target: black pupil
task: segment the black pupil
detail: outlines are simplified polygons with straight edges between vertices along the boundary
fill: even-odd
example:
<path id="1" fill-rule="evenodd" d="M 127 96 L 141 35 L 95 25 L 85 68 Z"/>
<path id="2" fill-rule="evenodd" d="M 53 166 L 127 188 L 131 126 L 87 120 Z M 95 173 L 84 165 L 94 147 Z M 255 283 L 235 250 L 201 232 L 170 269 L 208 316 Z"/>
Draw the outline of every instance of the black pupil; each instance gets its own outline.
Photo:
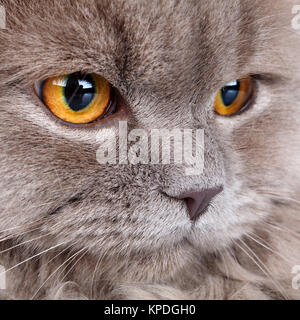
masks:
<path id="1" fill-rule="evenodd" d="M 64 93 L 66 101 L 69 107 L 74 111 L 79 111 L 84 109 L 91 103 L 94 98 L 95 94 L 95 85 L 92 76 L 88 74 L 74 73 L 69 76 L 64 89 Z"/>
<path id="2" fill-rule="evenodd" d="M 240 82 L 238 81 L 236 81 L 222 88 L 221 92 L 221 96 L 224 104 L 226 106 L 230 106 L 234 102 L 238 95 L 240 88 Z"/>

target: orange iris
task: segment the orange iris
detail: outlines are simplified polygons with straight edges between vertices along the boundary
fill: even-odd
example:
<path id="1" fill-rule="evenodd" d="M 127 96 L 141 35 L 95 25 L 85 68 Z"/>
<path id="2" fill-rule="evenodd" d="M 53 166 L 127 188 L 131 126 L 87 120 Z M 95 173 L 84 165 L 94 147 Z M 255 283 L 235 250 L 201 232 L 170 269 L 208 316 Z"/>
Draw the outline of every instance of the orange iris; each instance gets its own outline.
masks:
<path id="1" fill-rule="evenodd" d="M 254 81 L 251 77 L 247 77 L 237 81 L 235 81 L 227 85 L 220 90 L 219 91 L 215 99 L 214 106 L 215 110 L 219 115 L 228 116 L 236 114 L 244 110 L 248 106 L 250 101 L 253 96 L 254 90 Z"/>
<path id="2" fill-rule="evenodd" d="M 73 74 L 49 78 L 43 83 L 41 93 L 43 102 L 55 116 L 65 121 L 76 124 L 86 124 L 94 121 L 103 115 L 109 106 L 111 94 L 111 86 L 105 79 L 95 74 L 83 74 L 78 72 Z"/>

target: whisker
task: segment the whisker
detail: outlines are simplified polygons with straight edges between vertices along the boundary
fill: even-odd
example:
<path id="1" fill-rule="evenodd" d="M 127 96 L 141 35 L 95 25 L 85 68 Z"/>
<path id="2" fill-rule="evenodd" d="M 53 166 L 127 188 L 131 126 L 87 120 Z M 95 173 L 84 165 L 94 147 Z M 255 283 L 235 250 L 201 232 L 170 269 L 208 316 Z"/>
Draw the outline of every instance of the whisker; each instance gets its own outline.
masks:
<path id="1" fill-rule="evenodd" d="M 86 250 L 77 260 L 70 269 L 64 276 L 64 277 L 61 279 L 62 283 L 67 276 L 75 267 L 84 256 L 88 253 L 88 249 L 86 249 Z M 76 257 L 74 257 L 74 259 L 72 259 L 62 271 L 58 274 L 57 278 L 59 278 L 59 277 L 66 269 L 68 267 Z"/>
<path id="2" fill-rule="evenodd" d="M 0 239 L 0 243 L 6 241 L 6 240 L 10 240 L 14 238 L 16 238 L 40 229 L 40 225 L 39 227 L 32 229 L 27 230 L 21 233 L 16 234 L 12 234 L 12 235 L 5 237 L 7 238 Z M 39 236 L 38 238 L 30 240 L 23 242 L 24 245 L 24 243 L 28 243 L 41 238 L 51 234 L 52 233 L 47 233 L 49 234 Z M 57 223 L 53 225 L 53 228 L 58 225 L 60 224 L 58 223 Z M 7 249 L 2 252 L 0 252 L 1 253 L 5 252 L 11 249 Z M 17 247 L 23 244 L 20 244 L 19 244 L 14 247 Z"/>
<path id="3" fill-rule="evenodd" d="M 104 260 L 105 255 L 108 250 L 108 248 L 105 252 L 100 255 L 95 266 L 95 267 L 92 278 L 90 291 L 90 295 L 92 298 L 92 300 L 95 294 L 94 293 L 94 287 L 96 275 L 97 271 L 102 260 L 103 258 Z M 93 247 L 98 245 L 101 241 L 98 241 L 95 245 L 91 246 Z"/>
<path id="4" fill-rule="evenodd" d="M 68 246 L 64 249 L 61 251 L 56 255 L 48 261 L 46 263 L 42 264 L 41 268 L 46 266 L 50 263 L 57 258 L 66 251 L 70 249 L 76 245 L 80 240 L 77 241 Z"/>
<path id="5" fill-rule="evenodd" d="M 5 271 L 1 273 L 0 272 L 0 277 L 4 275 L 6 273 L 12 270 L 29 261 L 50 251 L 69 242 L 70 241 L 65 241 L 65 242 L 58 244 L 41 252 L 33 256 L 32 256 L 10 268 Z"/>
<path id="6" fill-rule="evenodd" d="M 62 254 L 66 251 L 70 249 L 77 243 L 79 242 L 75 242 L 75 243 L 68 246 L 64 249 L 61 251 L 56 255 L 44 264 L 43 263 L 41 267 L 45 267 L 46 266 Z"/>
<path id="7" fill-rule="evenodd" d="M 238 240 L 251 252 L 247 252 L 247 250 L 241 246 L 236 242 L 234 243 L 251 259 L 257 266 L 267 277 L 275 286 L 282 296 L 287 300 L 288 300 L 288 296 L 284 293 L 284 291 L 281 287 L 274 279 L 271 275 L 270 271 L 268 269 L 265 265 L 257 256 L 247 245 L 243 240 Z M 252 257 L 250 253 L 254 254 L 253 255 Z"/>
<path id="8" fill-rule="evenodd" d="M 68 261 L 74 257 L 75 257 L 81 252 L 86 249 L 84 248 L 80 250 L 69 258 L 56 269 L 43 283 L 38 289 L 32 297 L 31 300 L 33 300 L 37 295 L 40 290 L 41 290 L 48 280 L 52 278 L 59 269 L 65 265 Z"/>
<path id="9" fill-rule="evenodd" d="M 276 224 L 268 222 L 265 221 L 264 223 L 270 227 L 274 228 L 275 230 L 283 232 L 287 232 L 293 235 L 297 238 L 300 239 L 300 234 L 295 231 L 294 231 L 283 225 L 280 225 L 280 226 Z"/>
<path id="10" fill-rule="evenodd" d="M 52 234 L 50 233 L 43 235 L 33 239 L 25 241 L 21 243 L 11 247 L 2 251 L 0 251 L 0 254 L 2 254 L 6 252 L 10 251 L 27 243 L 29 243 L 37 240 L 50 235 Z"/>
<path id="11" fill-rule="evenodd" d="M 33 224 L 37 224 L 37 223 L 42 221 L 42 219 L 40 219 L 33 222 L 30 222 L 14 227 L 4 230 L 2 230 L 1 229 L 0 234 L 10 232 L 8 231 L 14 230 L 19 228 L 23 228 L 25 226 Z"/>
<path id="12" fill-rule="evenodd" d="M 91 282 L 90 295 L 92 298 L 93 300 L 94 294 L 94 284 L 97 271 L 101 261 L 103 259 L 103 255 L 100 255 L 95 266 L 95 267 L 92 278 Z"/>
<path id="13" fill-rule="evenodd" d="M 254 237 L 258 235 L 256 235 L 252 233 L 250 233 L 254 236 L 250 236 L 249 234 L 245 235 L 247 237 L 263 247 L 271 252 L 276 255 L 283 259 L 285 262 L 290 263 L 292 262 L 290 261 L 289 261 L 287 257 L 282 256 L 281 254 L 277 252 L 273 249 L 268 246 L 269 245 L 264 244 L 260 241 L 259 240 L 254 238 Z"/>
<path id="14" fill-rule="evenodd" d="M 39 227 L 32 229 L 27 230 L 23 232 L 19 233 L 12 234 L 3 238 L 0 239 L 0 243 L 14 238 L 19 237 L 32 232 L 40 229 L 40 225 Z"/>

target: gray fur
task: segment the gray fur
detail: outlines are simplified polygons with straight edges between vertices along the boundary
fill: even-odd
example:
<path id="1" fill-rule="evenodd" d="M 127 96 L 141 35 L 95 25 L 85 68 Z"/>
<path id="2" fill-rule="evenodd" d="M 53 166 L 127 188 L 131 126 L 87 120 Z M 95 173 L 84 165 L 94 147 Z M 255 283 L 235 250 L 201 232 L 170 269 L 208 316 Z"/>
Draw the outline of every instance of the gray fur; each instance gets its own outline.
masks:
<path id="1" fill-rule="evenodd" d="M 216 299 L 246 299 L 299 298 L 299 291 L 293 290 L 291 268 L 300 262 L 299 230 L 300 146 L 299 36 L 291 29 L 291 8 L 295 1 L 183 0 L 149 1 L 131 0 L 95 1 L 47 0 L 43 1 L 3 0 L 7 15 L 7 30 L 0 30 L 0 175 L 0 252 L 0 263 L 8 269 L 33 256 L 37 256 L 7 273 L 8 281 L 7 297 L 28 299 L 32 297 L 43 299 L 75 298 Z M 101 74 L 118 89 L 123 98 L 131 128 L 205 128 L 205 169 L 202 177 L 186 177 L 182 166 L 101 166 L 96 162 L 97 136 L 104 127 L 100 124 L 86 128 L 67 126 L 48 114 L 32 92 L 35 81 L 80 70 Z M 212 112 L 215 93 L 228 82 L 249 74 L 263 75 L 257 82 L 255 102 L 246 112 L 234 117 L 221 117 Z M 174 198 L 183 191 L 214 187 L 223 184 L 224 190 L 214 201 L 207 212 L 193 225 L 189 219 L 184 203 Z"/>

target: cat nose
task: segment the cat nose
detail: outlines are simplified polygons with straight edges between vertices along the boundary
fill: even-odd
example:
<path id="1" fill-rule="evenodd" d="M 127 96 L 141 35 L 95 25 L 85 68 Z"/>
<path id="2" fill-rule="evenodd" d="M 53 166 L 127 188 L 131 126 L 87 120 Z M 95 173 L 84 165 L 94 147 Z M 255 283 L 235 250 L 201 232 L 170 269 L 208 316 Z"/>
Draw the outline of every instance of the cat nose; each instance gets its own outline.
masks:
<path id="1" fill-rule="evenodd" d="M 190 218 L 192 221 L 196 221 L 205 210 L 208 206 L 213 198 L 220 193 L 223 189 L 223 187 L 218 187 L 216 188 L 208 189 L 197 192 L 193 191 L 180 194 L 178 198 L 185 201 L 187 206 Z"/>

